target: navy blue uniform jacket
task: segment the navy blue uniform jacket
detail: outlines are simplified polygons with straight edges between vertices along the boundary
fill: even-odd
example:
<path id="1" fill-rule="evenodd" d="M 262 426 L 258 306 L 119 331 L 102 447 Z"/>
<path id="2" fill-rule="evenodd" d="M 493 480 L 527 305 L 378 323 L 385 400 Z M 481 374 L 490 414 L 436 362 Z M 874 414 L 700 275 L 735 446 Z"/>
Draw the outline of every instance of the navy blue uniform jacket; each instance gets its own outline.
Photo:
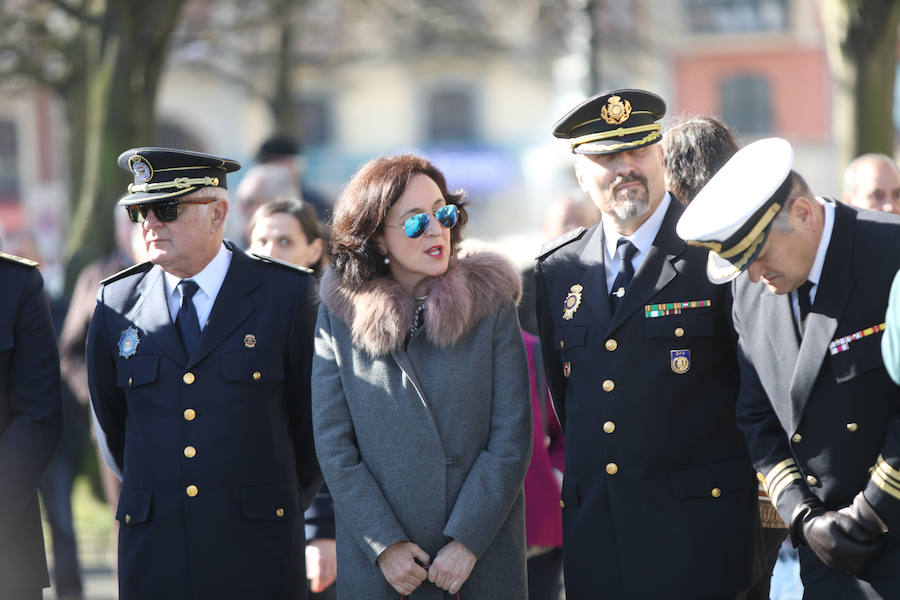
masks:
<path id="1" fill-rule="evenodd" d="M 321 483 L 311 430 L 310 401 L 314 277 L 292 268 L 255 259 L 228 243 L 234 256 L 194 355 L 187 357 L 164 298 L 163 271 L 146 263 L 124 272 L 102 286 L 88 335 L 87 360 L 92 403 L 112 458 L 124 477 L 116 517 L 119 521 L 119 578 L 121 599 L 187 599 L 306 598 L 303 512 Z M 119 345 L 129 327 L 137 330 L 138 342 L 133 354 Z"/>
<path id="2" fill-rule="evenodd" d="M 745 274 L 734 283 L 734 323 L 739 332 L 742 381 L 737 414 L 755 465 L 782 517 L 788 522 L 796 505 L 805 498 L 817 497 L 830 510 L 849 505 L 860 490 L 890 530 L 888 544 L 860 576 L 870 580 L 889 579 L 895 591 L 900 585 L 900 393 L 882 365 L 880 331 L 850 341 L 835 354 L 829 349 L 833 342 L 884 323 L 890 285 L 900 265 L 900 219 L 893 215 L 857 210 L 836 202 L 834 226 L 813 305 L 801 344 L 796 338 L 790 295 L 772 295 L 761 281 L 754 285 Z M 839 597 L 818 589 L 819 597 Z"/>
<path id="3" fill-rule="evenodd" d="M 49 308 L 44 296 L 42 279 L 38 269 L 3 257 L 0 261 L 0 279 L 3 289 L 0 299 L 0 598 L 13 598 L 30 591 L 33 595 L 49 584 L 37 492 L 40 477 L 57 447 L 62 428 L 60 379 L 58 353 Z"/>
<path id="4" fill-rule="evenodd" d="M 538 318 L 548 384 L 566 436 L 565 476 L 562 491 L 566 589 L 568 599 L 623 598 L 629 599 L 696 598 L 736 592 L 751 585 L 752 553 L 758 520 L 757 484 L 733 413 L 739 384 L 729 287 L 711 285 L 706 277 L 706 250 L 689 247 L 675 235 L 675 225 L 684 208 L 673 199 L 652 246 L 615 314 L 610 316 L 600 225 L 571 236 L 538 259 L 536 270 Z M 682 309 L 679 314 L 647 317 L 645 305 L 708 300 L 709 306 Z M 573 285 L 582 285 L 581 302 L 569 319 L 564 318 L 564 305 Z"/>

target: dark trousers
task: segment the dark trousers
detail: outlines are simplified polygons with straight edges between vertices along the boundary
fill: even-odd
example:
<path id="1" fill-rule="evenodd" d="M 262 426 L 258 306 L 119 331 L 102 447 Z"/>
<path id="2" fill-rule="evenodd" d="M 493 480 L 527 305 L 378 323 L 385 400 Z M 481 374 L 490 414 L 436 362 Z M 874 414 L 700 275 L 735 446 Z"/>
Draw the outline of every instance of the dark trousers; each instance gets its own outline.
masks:
<path id="1" fill-rule="evenodd" d="M 53 577 L 57 597 L 69 594 L 81 594 L 82 584 L 79 566 L 76 537 L 73 523 L 71 499 L 72 488 L 77 468 L 77 457 L 67 454 L 60 449 L 51 460 L 42 476 L 40 490 L 52 536 L 52 548 L 54 560 Z"/>
<path id="2" fill-rule="evenodd" d="M 782 543 L 787 534 L 787 530 L 778 528 L 761 528 L 761 546 L 758 552 L 759 558 L 762 562 L 762 576 L 753 587 L 747 591 L 746 600 L 768 600 L 770 596 L 771 579 Z"/>
<path id="3" fill-rule="evenodd" d="M 527 559 L 528 595 L 529 600 L 560 600 L 562 589 L 563 557 L 562 548 L 556 548 L 551 551 Z"/>

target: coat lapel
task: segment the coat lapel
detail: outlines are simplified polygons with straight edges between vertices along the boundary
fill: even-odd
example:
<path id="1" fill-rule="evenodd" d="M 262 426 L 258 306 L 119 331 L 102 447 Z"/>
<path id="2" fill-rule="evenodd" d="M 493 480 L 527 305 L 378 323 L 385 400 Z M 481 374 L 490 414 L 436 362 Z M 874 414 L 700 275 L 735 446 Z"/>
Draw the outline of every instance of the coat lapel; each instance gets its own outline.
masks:
<path id="1" fill-rule="evenodd" d="M 623 323 L 636 311 L 642 308 L 649 300 L 663 289 L 677 274 L 678 257 L 686 250 L 687 244 L 675 235 L 675 226 L 684 208 L 673 199 L 670 203 L 669 207 L 654 241 L 636 273 L 629 290 L 611 318 L 608 331 L 613 331 Z"/>
<path id="2" fill-rule="evenodd" d="M 170 316 L 166 296 L 162 269 L 158 266 L 154 266 L 143 278 L 136 289 L 139 298 L 125 316 L 147 334 L 148 338 L 164 353 L 177 363 L 182 364 L 186 363 L 187 357 L 179 335 Z"/>
<path id="3" fill-rule="evenodd" d="M 579 283 L 584 287 L 582 301 L 598 320 L 600 329 L 604 330 L 611 316 L 607 289 L 603 226 L 598 224 L 589 230 L 588 236 L 580 252 L 580 264 L 585 270 L 581 280 L 572 284 Z M 563 297 L 560 301 L 560 312 L 563 307 Z"/>
<path id="4" fill-rule="evenodd" d="M 228 244 L 228 248 L 232 251 L 232 260 L 222 286 L 216 298 L 207 323 L 203 330 L 197 347 L 187 363 L 189 368 L 204 358 L 221 344 L 223 340 L 251 315 L 256 308 L 247 295 L 261 283 L 258 276 L 250 266 L 253 259 L 235 246 Z"/>
<path id="5" fill-rule="evenodd" d="M 854 281 L 851 267 L 853 246 L 852 231 L 855 213 L 836 204 L 834 225 L 813 307 L 807 318 L 806 329 L 800 347 L 795 370 L 791 382 L 790 393 L 793 411 L 792 425 L 795 431 L 799 425 L 807 401 L 828 351 L 828 346 L 836 331 L 839 319 L 844 312 Z"/>

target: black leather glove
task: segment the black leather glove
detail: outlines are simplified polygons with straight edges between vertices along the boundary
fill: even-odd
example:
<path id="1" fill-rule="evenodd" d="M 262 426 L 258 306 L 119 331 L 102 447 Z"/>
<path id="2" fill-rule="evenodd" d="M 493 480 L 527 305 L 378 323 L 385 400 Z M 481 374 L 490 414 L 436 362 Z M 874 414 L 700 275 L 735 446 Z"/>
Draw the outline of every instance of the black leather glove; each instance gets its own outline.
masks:
<path id="1" fill-rule="evenodd" d="M 873 540 L 879 538 L 889 531 L 887 526 L 878 515 L 865 498 L 861 491 L 855 497 L 853 503 L 849 506 L 838 511 L 842 515 L 846 515 L 852 522 L 851 528 L 847 532 L 856 539 L 864 541 L 869 539 Z"/>
<path id="2" fill-rule="evenodd" d="M 792 514 L 790 530 L 791 537 L 795 545 L 806 543 L 827 566 L 844 575 L 855 575 L 881 547 L 885 541 L 882 535 L 873 535 L 873 530 L 847 515 L 837 511 L 827 511 L 817 499 L 806 499 L 797 505 Z"/>

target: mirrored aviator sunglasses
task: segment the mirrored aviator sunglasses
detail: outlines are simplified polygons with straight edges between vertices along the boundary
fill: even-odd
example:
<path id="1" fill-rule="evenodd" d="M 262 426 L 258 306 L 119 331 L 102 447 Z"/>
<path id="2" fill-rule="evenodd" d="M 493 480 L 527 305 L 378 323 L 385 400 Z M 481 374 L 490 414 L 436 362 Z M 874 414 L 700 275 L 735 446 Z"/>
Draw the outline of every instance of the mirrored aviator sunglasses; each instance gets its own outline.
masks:
<path id="1" fill-rule="evenodd" d="M 411 216 L 404 221 L 403 227 L 407 236 L 411 238 L 416 238 L 422 235 L 428 227 L 429 215 L 433 214 L 440 225 L 448 229 L 453 227 L 457 224 L 459 216 L 458 206 L 454 204 L 449 204 L 435 210 L 416 214 Z"/>
<path id="2" fill-rule="evenodd" d="M 203 199 L 185 200 L 175 200 L 134 205 L 125 207 L 130 220 L 134 223 L 139 224 L 144 222 L 150 211 L 152 211 L 154 215 L 160 222 L 167 223 L 175 221 L 178 216 L 178 208 L 179 204 L 208 204 L 214 202 L 216 198 L 201 198 Z"/>

